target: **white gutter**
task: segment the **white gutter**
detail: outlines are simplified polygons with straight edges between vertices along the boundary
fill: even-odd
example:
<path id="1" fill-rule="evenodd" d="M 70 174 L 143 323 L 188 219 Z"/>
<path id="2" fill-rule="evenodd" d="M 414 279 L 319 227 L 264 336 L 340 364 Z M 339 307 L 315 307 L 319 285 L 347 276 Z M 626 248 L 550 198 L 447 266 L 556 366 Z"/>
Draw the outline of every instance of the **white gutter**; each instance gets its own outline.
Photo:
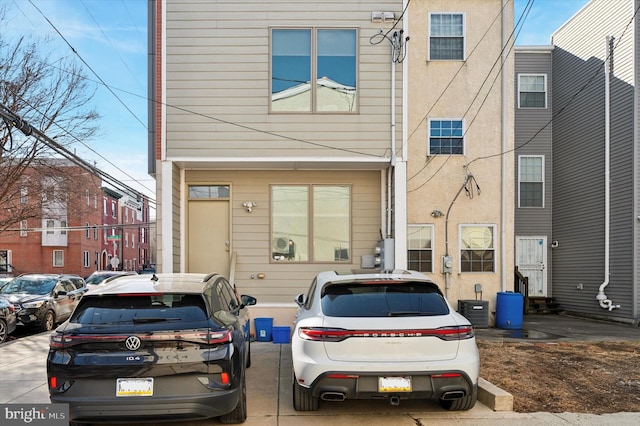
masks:
<path id="1" fill-rule="evenodd" d="M 604 289 L 609 285 L 610 269 L 610 71 L 610 55 L 612 55 L 610 48 L 611 36 L 606 36 L 605 61 L 604 67 L 605 75 L 605 221 L 604 254 L 605 262 L 604 281 L 600 286 L 596 298 L 602 308 L 611 311 L 615 308 L 620 308 L 620 305 L 613 305 L 613 302 L 604 294 Z"/>
<path id="2" fill-rule="evenodd" d="M 501 284 L 502 292 L 507 291 L 506 250 L 506 236 L 507 206 L 506 185 L 507 155 L 501 155 L 501 251 Z M 506 43 L 508 42 L 507 27 L 507 14 L 502 12 L 502 106 L 502 115 L 501 119 L 502 123 L 502 153 L 508 152 L 507 147 L 507 134 L 506 130 L 507 120 L 507 86 L 508 82 L 506 69 L 507 55 Z M 502 0 L 502 11 L 506 9 L 507 0 Z"/>

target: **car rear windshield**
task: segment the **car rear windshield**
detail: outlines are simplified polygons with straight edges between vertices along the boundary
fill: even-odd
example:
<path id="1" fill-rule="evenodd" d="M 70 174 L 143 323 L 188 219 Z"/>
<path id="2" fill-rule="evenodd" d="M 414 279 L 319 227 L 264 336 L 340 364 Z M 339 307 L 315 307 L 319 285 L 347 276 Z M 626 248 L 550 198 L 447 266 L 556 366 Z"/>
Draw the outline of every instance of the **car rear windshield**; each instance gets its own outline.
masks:
<path id="1" fill-rule="evenodd" d="M 380 282 L 371 284 L 351 283 L 330 284 L 324 287 L 321 299 L 322 310 L 326 316 L 341 317 L 380 317 L 403 316 L 426 316 L 445 315 L 449 313 L 448 307 L 439 289 L 435 284 L 410 282 L 402 283 L 388 283 Z"/>
<path id="2" fill-rule="evenodd" d="M 185 294 L 156 294 L 152 295 L 114 295 L 88 296 L 82 297 L 69 322 L 88 325 L 109 324 L 140 323 L 183 322 L 192 322 L 205 321 L 207 317 L 205 302 L 201 295 Z"/>

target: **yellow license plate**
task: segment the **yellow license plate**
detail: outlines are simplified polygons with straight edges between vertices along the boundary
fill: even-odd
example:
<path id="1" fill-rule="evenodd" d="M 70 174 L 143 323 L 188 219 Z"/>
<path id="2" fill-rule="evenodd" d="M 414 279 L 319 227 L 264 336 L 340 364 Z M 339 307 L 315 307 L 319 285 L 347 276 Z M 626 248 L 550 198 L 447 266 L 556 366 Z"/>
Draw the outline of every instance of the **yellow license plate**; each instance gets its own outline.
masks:
<path id="1" fill-rule="evenodd" d="M 411 377 L 379 377 L 378 384 L 378 392 L 412 392 Z"/>
<path id="2" fill-rule="evenodd" d="M 116 397 L 139 396 L 153 396 L 153 378 L 117 378 Z"/>

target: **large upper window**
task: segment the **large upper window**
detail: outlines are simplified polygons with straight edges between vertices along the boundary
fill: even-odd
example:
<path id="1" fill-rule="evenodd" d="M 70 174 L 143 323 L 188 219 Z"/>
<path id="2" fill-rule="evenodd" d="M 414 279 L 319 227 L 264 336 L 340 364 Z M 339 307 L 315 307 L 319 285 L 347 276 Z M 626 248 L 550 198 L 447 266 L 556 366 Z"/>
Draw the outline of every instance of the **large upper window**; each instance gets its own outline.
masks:
<path id="1" fill-rule="evenodd" d="M 460 225 L 460 268 L 461 272 L 495 272 L 495 225 Z"/>
<path id="2" fill-rule="evenodd" d="M 519 178 L 519 193 L 518 195 L 519 207 L 544 207 L 544 169 L 543 156 L 519 156 L 518 160 Z"/>
<path id="3" fill-rule="evenodd" d="M 273 185 L 271 192 L 271 257 L 272 261 L 319 262 L 345 262 L 351 260 L 350 225 L 351 221 L 350 194 L 350 186 L 298 185 Z"/>
<path id="4" fill-rule="evenodd" d="M 518 74 L 518 88 L 519 108 L 547 108 L 546 101 L 547 98 L 546 93 L 546 75 L 536 75 Z"/>
<path id="5" fill-rule="evenodd" d="M 434 13 L 430 15 L 429 38 L 429 60 L 464 60 L 464 15 L 457 13 Z"/>
<path id="6" fill-rule="evenodd" d="M 409 225 L 408 228 L 407 238 L 408 252 L 408 265 L 409 269 L 424 272 L 433 272 L 433 225 Z"/>
<path id="7" fill-rule="evenodd" d="M 357 105 L 357 31 L 353 29 L 330 29 L 309 28 L 305 29 L 271 29 L 271 110 L 275 112 L 356 112 Z"/>
<path id="8" fill-rule="evenodd" d="M 462 154 L 464 153 L 463 123 L 462 120 L 453 120 L 429 119 L 429 155 L 439 155 Z"/>

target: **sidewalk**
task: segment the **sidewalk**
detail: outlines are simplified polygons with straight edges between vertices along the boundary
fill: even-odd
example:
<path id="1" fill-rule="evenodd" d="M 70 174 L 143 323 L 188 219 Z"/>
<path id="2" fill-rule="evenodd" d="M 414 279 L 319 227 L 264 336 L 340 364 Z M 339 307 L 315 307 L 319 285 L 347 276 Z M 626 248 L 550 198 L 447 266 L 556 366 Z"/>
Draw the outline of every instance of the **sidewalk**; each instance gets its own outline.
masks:
<path id="1" fill-rule="evenodd" d="M 640 424 L 640 413 L 621 413 L 602 415 L 563 413 L 559 414 L 543 413 L 517 413 L 510 411 L 494 411 L 479 403 L 471 410 L 464 412 L 449 412 L 442 409 L 436 402 L 422 401 L 402 401 L 399 406 L 393 407 L 382 401 L 348 401 L 332 403 L 321 401 L 320 410 L 313 412 L 297 412 L 292 408 L 291 358 L 289 345 L 266 342 L 252 342 L 252 367 L 247 370 L 248 414 L 247 426 L 294 426 L 305 425 L 358 426 L 469 425 L 597 425 L 634 426 Z M 46 380 L 46 358 L 48 347 L 48 333 L 36 334 L 0 345 L 0 403 L 49 404 Z M 574 324 L 573 319 L 558 325 L 560 318 L 556 316 L 548 321 L 564 331 L 578 325 L 581 331 L 590 324 Z M 640 338 L 640 331 L 629 326 L 626 330 L 620 329 L 624 336 Z M 479 333 L 481 339 L 483 334 L 502 334 L 501 330 L 488 329 Z M 618 330 L 611 333 L 611 327 L 603 325 L 602 335 L 618 334 Z M 188 426 L 201 426 L 212 422 L 190 422 Z M 170 426 L 183 426 L 187 423 L 161 423 Z M 550 331 L 541 325 L 535 325 L 543 332 Z"/>

